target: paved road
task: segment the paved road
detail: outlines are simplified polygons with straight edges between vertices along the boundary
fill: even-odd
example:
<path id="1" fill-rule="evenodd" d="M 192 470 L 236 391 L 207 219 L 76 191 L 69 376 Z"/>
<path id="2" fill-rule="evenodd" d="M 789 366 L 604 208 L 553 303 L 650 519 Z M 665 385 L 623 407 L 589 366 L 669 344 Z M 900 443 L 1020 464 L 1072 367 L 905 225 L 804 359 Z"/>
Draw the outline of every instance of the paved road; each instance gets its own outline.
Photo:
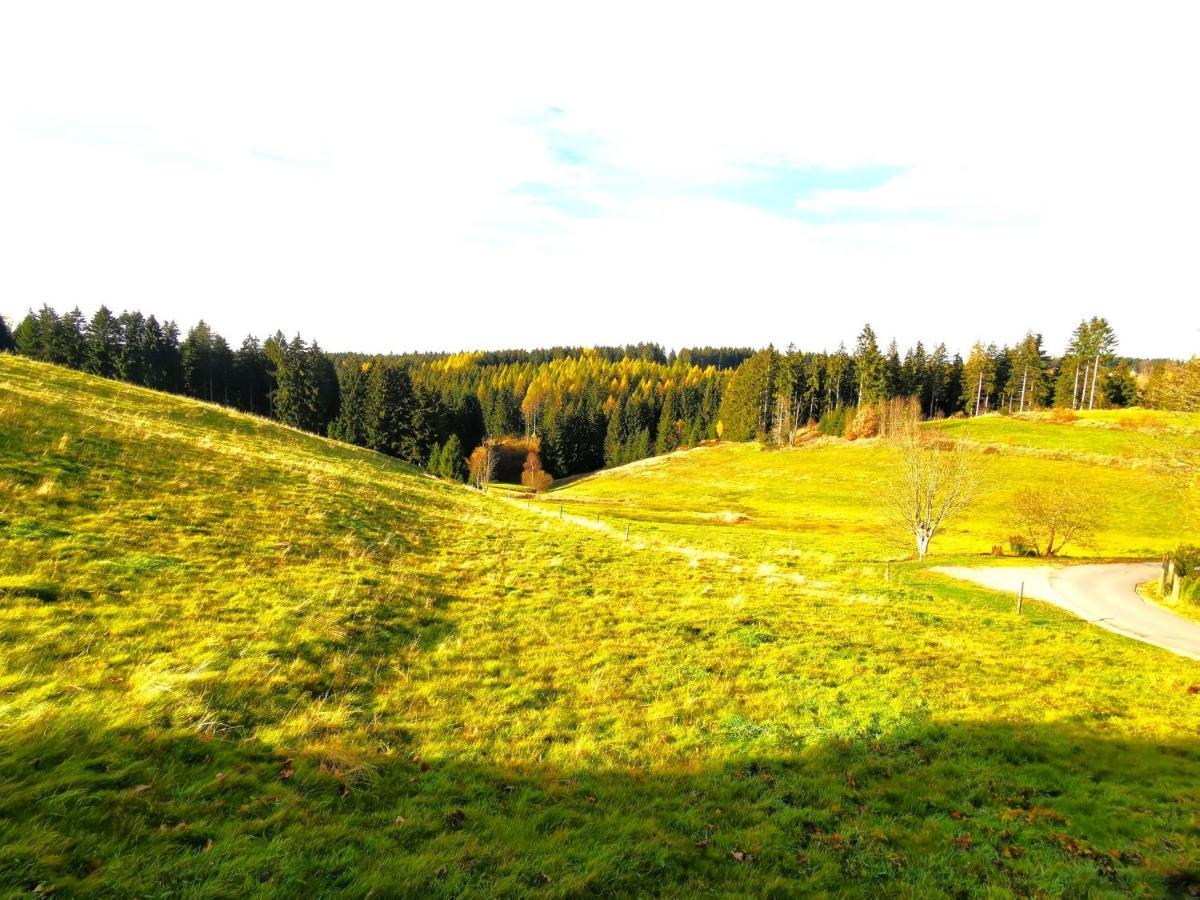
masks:
<path id="1" fill-rule="evenodd" d="M 937 567 L 935 571 L 997 590 L 1016 593 L 1024 581 L 1026 596 L 1052 603 L 1094 624 L 1119 634 L 1163 648 L 1200 661 L 1200 622 L 1179 617 L 1158 606 L 1144 601 L 1135 591 L 1136 585 L 1158 578 L 1162 571 L 1158 563 L 1135 564 L 1102 564 L 1067 566 L 961 567 Z"/>

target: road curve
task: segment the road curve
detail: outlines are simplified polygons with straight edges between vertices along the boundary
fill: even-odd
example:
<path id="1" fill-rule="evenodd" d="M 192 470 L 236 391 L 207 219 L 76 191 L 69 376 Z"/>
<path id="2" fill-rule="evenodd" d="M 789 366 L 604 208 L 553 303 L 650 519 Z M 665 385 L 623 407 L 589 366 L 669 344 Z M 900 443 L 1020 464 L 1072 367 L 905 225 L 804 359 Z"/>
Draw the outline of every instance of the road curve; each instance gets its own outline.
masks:
<path id="1" fill-rule="evenodd" d="M 1137 585 L 1157 578 L 1162 570 L 1157 562 L 1129 564 L 1100 564 L 1061 566 L 961 567 L 935 567 L 934 571 L 992 589 L 1016 594 L 1022 582 L 1025 586 L 1025 596 L 1052 603 L 1091 623 L 1121 635 L 1153 645 L 1190 658 L 1200 660 L 1200 623 L 1177 616 L 1161 607 L 1145 601 L 1135 591 Z"/>

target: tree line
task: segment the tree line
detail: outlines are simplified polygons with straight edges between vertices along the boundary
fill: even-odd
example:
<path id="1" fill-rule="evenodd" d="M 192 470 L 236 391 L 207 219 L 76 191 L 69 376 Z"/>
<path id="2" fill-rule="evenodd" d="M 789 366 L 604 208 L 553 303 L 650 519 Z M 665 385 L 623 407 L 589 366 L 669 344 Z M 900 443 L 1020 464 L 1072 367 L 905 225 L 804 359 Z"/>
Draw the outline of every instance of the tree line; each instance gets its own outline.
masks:
<path id="1" fill-rule="evenodd" d="M 734 440 L 760 439 L 786 444 L 798 429 L 812 422 L 827 435 L 852 432 L 857 410 L 877 407 L 895 398 L 914 398 L 924 418 L 1004 412 L 1012 413 L 1053 406 L 1077 409 L 1131 405 L 1139 401 L 1138 383 L 1129 361 L 1115 357 L 1116 335 L 1108 321 L 1098 317 L 1080 322 L 1062 356 L 1053 359 L 1046 351 L 1041 334 L 1030 332 L 1013 347 L 975 343 L 966 360 L 940 342 L 930 350 L 921 341 L 901 355 L 894 340 L 884 350 L 871 326 L 866 324 L 851 351 L 843 345 L 833 352 L 808 353 L 791 347 L 782 353 L 771 346 L 753 355 L 735 371 L 723 399 L 720 417 L 723 437 Z"/>
<path id="2" fill-rule="evenodd" d="M 718 438 L 788 444 L 810 424 L 826 434 L 862 436 L 876 433 L 890 400 L 909 397 L 924 418 L 1029 410 L 1054 405 L 1075 409 L 1129 405 L 1139 400 L 1139 386 L 1128 361 L 1115 357 L 1117 340 L 1110 323 L 1099 317 L 1080 322 L 1061 357 L 1050 357 L 1040 335 L 1030 332 L 1013 347 L 975 344 L 965 360 L 941 343 L 928 347 L 921 341 L 901 354 L 894 340 L 883 348 L 870 324 L 864 327 L 851 350 L 841 345 L 834 352 L 708 347 L 666 352 L 660 345 L 397 355 L 330 354 L 298 336 L 247 337 L 236 350 L 202 320 L 181 337 L 178 325 L 136 312 L 116 314 L 103 306 L 88 320 L 77 308 L 61 316 L 45 305 L 10 330 L 0 318 L 0 349 L 141 385 L 219 403 L 391 455 L 445 477 L 464 479 L 471 450 L 484 442 L 514 436 L 536 439 L 544 471 L 557 477 L 618 465 Z M 1166 405 L 1195 396 L 1191 364 L 1161 369 L 1141 398 Z"/>

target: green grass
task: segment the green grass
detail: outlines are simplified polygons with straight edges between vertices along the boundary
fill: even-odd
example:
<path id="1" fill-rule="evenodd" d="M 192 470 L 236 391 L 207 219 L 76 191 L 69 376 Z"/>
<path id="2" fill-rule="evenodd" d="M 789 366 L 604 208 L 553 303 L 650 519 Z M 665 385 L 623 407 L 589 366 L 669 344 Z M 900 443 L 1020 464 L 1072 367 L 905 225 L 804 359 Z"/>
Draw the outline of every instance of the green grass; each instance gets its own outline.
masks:
<path id="1" fill-rule="evenodd" d="M 439 483 L 391 460 L 207 406 L 0 355 L 0 886 L 14 894 L 53 889 L 64 895 L 390 895 L 744 894 L 1159 894 L 1200 884 L 1200 670 L 1195 663 L 1117 637 L 1034 602 L 1017 618 L 1009 600 L 906 566 L 883 582 L 877 525 L 862 504 L 879 449 L 846 445 L 780 454 L 723 446 L 579 482 L 560 492 L 567 510 L 603 510 L 601 525 L 557 518 L 556 494 L 531 502 Z M 1154 514 L 1107 529 L 1099 551 L 1130 554 L 1166 539 L 1166 518 Z M 1122 491 L 1151 470 L 1100 466 Z M 984 526 L 946 545 L 971 553 L 992 533 Z M 744 507 L 750 521 L 726 525 L 700 515 Z"/>
<path id="2" fill-rule="evenodd" d="M 667 543 L 678 541 L 713 552 L 745 556 L 775 564 L 807 566 L 819 560 L 839 565 L 844 559 L 879 560 L 910 555 L 914 550 L 891 531 L 878 494 L 890 471 L 891 450 L 878 440 L 853 442 L 837 440 L 783 451 L 770 450 L 751 444 L 720 444 L 707 446 L 576 480 L 539 501 L 589 519 L 631 527 L 631 534 Z M 1048 454 L 1034 441 L 1006 453 L 1001 446 L 1027 429 L 1077 427 L 1015 422 L 994 415 L 972 423 L 969 438 L 986 446 L 980 455 L 985 490 L 973 509 L 934 541 L 933 552 L 945 556 L 987 554 L 994 545 L 1006 548 L 1016 527 L 1009 517 L 1010 498 L 1020 487 L 1061 481 L 1083 485 L 1106 509 L 1099 529 L 1087 544 L 1066 548 L 1074 556 L 1155 558 L 1189 536 L 1181 525 L 1185 485 L 1178 473 L 1150 453 L 1118 463 L 1095 450 L 1067 455 Z M 1107 437 L 1108 428 L 1081 428 L 1072 435 Z M 956 433 L 968 430 L 955 424 L 937 426 Z"/>

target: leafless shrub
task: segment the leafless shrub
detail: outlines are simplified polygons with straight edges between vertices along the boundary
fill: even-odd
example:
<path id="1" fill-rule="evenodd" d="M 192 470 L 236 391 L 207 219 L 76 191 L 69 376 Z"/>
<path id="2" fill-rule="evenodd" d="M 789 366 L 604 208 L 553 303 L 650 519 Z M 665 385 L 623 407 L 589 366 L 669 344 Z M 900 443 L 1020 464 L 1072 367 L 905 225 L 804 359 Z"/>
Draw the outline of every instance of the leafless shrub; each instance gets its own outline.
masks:
<path id="1" fill-rule="evenodd" d="M 1105 514 L 1102 500 L 1084 486 L 1058 481 L 1020 489 L 1012 498 L 1011 509 L 1014 524 L 1024 537 L 1024 546 L 1038 556 L 1055 557 L 1070 542 L 1080 543 L 1086 541 L 1102 523 Z"/>
<path id="2" fill-rule="evenodd" d="M 919 559 L 924 560 L 933 539 L 946 523 L 963 512 L 979 493 L 981 482 L 979 460 L 962 444 L 946 445 L 945 441 L 931 437 L 915 424 L 898 432 L 893 439 L 895 454 L 892 476 L 884 487 L 882 497 L 896 532 L 907 542 L 914 541 Z"/>

